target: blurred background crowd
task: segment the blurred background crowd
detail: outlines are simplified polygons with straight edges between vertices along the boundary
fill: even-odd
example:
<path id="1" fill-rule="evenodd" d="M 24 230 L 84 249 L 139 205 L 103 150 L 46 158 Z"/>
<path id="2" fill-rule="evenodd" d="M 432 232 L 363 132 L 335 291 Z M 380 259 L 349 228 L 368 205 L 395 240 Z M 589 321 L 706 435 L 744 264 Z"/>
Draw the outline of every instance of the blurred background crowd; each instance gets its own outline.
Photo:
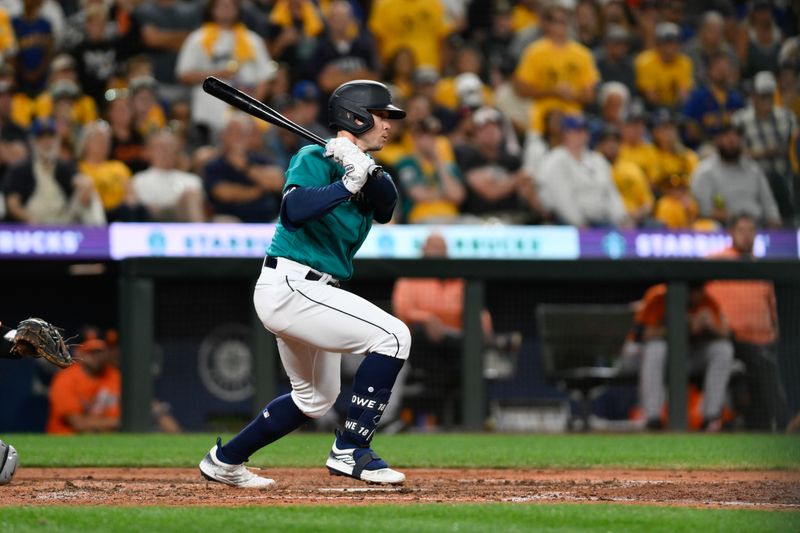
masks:
<path id="1" fill-rule="evenodd" d="M 304 141 L 287 132 L 239 114 L 201 91 L 202 80 L 213 75 L 234 85 L 320 135 L 327 136 L 327 97 L 339 84 L 356 78 L 386 82 L 409 117 L 393 126 L 391 143 L 375 156 L 396 178 L 401 198 L 395 218 L 396 223 L 480 223 L 488 220 L 516 224 L 566 224 L 581 227 L 657 227 L 714 230 L 745 213 L 763 227 L 797 226 L 800 215 L 798 116 L 800 112 L 798 12 L 789 0 L 559 0 L 1 0 L 0 5 L 0 220 L 25 223 L 102 225 L 113 221 L 268 222 L 276 220 L 287 161 Z"/>

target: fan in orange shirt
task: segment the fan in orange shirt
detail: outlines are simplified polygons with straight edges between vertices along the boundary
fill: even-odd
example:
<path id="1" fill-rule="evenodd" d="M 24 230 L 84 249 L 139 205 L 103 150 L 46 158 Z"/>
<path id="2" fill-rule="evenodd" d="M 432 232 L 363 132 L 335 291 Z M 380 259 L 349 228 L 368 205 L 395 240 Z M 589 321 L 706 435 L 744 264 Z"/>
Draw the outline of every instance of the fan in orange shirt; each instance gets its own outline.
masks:
<path id="1" fill-rule="evenodd" d="M 460 368 L 462 341 L 462 322 L 464 299 L 464 279 L 416 279 L 399 278 L 396 283 L 392 295 L 393 312 L 411 329 L 414 358 L 413 370 L 424 374 L 423 380 L 433 394 L 442 395 L 441 401 L 434 403 L 441 405 L 448 391 L 457 390 L 461 375 Z M 481 320 L 484 343 L 508 354 L 517 353 L 522 339 L 519 332 L 494 334 L 492 320 L 488 310 L 484 309 L 481 314 Z M 447 243 L 440 233 L 431 233 L 422 247 L 423 258 L 443 258 L 447 256 Z"/>
<path id="2" fill-rule="evenodd" d="M 717 301 L 728 320 L 733 333 L 735 357 L 745 363 L 747 394 L 736 395 L 737 407 L 743 414 L 746 426 L 751 429 L 771 429 L 782 428 L 786 422 L 786 396 L 779 377 L 775 343 L 778 334 L 777 327 L 778 322 L 775 290 L 772 282 L 760 280 L 727 280 L 708 283 L 707 290 Z M 753 250 L 756 234 L 756 222 L 751 216 L 741 215 L 731 221 L 729 230 L 733 245 L 710 258 L 749 261 L 754 259 Z"/>
<path id="3" fill-rule="evenodd" d="M 53 434 L 65 434 L 106 432 L 117 431 L 120 426 L 120 404 L 121 384 L 120 371 L 111 364 L 112 354 L 106 342 L 92 333 L 76 348 L 75 359 L 79 362 L 60 372 L 54 377 L 50 390 L 50 415 L 47 426 L 47 432 Z"/>

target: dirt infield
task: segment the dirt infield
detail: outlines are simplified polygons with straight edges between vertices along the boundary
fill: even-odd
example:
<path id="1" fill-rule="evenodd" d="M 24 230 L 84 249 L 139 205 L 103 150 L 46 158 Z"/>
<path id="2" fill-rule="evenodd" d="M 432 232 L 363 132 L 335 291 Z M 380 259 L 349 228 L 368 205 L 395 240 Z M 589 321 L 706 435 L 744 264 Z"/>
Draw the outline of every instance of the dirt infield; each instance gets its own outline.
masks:
<path id="1" fill-rule="evenodd" d="M 704 507 L 729 507 L 800 511 L 800 471 L 722 471 L 579 470 L 424 469 L 406 470 L 407 483 L 400 487 L 385 487 L 365 484 L 348 478 L 330 476 L 323 468 L 307 469 L 272 469 L 258 473 L 278 480 L 276 486 L 269 490 L 243 490 L 208 482 L 194 469 L 150 468 L 29 468 L 21 467 L 11 485 L 0 487 L 0 505 L 158 505 L 175 506 L 198 505 L 233 506 L 260 504 L 278 505 L 301 504 L 431 503 L 506 502 L 609 502 Z"/>

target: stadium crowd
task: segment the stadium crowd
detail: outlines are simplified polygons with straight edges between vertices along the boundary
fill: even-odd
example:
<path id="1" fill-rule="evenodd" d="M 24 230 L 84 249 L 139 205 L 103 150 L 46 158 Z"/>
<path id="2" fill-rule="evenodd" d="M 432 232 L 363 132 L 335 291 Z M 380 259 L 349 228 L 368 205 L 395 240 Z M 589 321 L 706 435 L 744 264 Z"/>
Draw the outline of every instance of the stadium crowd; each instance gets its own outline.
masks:
<path id="1" fill-rule="evenodd" d="M 717 229 L 739 214 L 748 214 L 764 227 L 797 226 L 800 215 L 798 118 L 800 114 L 800 16 L 787 0 L 559 0 L 64 0 L 1 0 L 0 7 L 0 170 L 2 177 L 1 221 L 43 224 L 77 223 L 99 225 L 114 221 L 274 221 L 278 215 L 284 168 L 304 141 L 287 132 L 239 114 L 201 90 L 206 76 L 215 76 L 264 101 L 307 128 L 326 136 L 326 98 L 339 84 L 354 79 L 376 79 L 388 84 L 409 117 L 393 126 L 391 143 L 375 156 L 396 178 L 401 196 L 395 219 L 399 223 L 478 223 L 489 220 L 520 224 L 568 224 L 580 227 L 651 227 Z"/>

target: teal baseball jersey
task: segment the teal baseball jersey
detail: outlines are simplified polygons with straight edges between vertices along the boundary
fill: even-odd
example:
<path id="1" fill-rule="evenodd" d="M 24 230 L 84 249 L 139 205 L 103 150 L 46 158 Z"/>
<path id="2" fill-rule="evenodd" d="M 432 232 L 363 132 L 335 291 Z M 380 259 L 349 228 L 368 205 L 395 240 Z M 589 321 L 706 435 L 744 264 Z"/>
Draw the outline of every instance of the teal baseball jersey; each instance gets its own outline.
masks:
<path id="1" fill-rule="evenodd" d="M 355 202 L 345 201 L 319 219 L 309 221 L 296 231 L 289 231 L 279 220 L 270 246 L 267 252 L 270 256 L 283 257 L 305 265 L 341 280 L 346 280 L 352 277 L 353 272 L 352 259 L 371 229 L 372 221 L 372 213 L 361 214 Z M 310 187 L 327 186 L 341 179 L 344 173 L 344 168 L 333 160 L 324 156 L 324 148 L 316 145 L 309 145 L 301 149 L 293 156 L 287 169 L 284 191 L 291 186 Z"/>

